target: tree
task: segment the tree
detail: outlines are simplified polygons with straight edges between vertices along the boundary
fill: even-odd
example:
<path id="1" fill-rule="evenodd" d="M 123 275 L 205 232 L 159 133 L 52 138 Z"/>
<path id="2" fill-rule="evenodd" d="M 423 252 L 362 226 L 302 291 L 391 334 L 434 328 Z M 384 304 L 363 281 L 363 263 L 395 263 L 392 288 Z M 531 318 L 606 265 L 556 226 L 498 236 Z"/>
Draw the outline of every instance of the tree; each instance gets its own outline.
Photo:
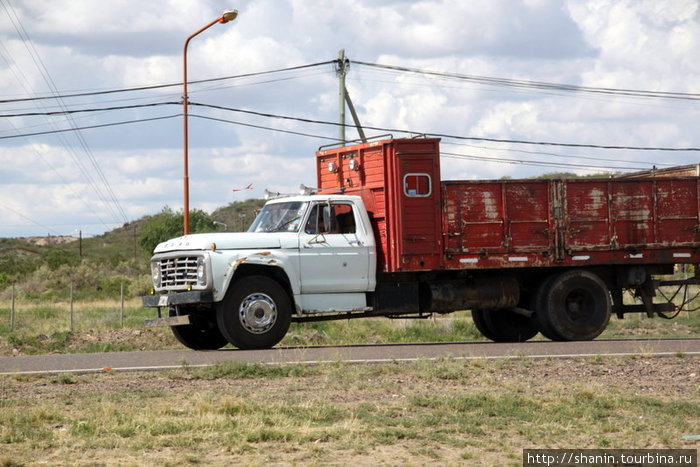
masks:
<path id="1" fill-rule="evenodd" d="M 139 243 L 143 249 L 148 252 L 152 252 L 158 244 L 170 238 L 174 238 L 183 234 L 183 230 L 184 216 L 182 211 L 176 213 L 170 208 L 166 206 L 160 213 L 147 219 L 141 230 L 141 234 L 139 238 Z M 211 232 L 216 230 L 212 219 L 207 213 L 201 210 L 192 210 L 190 213 L 190 233 L 196 233 Z"/>

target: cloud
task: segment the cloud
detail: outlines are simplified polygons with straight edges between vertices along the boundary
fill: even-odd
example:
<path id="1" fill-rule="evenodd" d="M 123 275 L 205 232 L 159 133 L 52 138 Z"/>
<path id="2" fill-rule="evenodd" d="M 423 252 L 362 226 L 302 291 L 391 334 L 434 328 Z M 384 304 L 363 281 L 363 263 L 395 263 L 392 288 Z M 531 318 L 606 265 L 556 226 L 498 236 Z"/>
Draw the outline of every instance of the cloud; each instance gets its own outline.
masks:
<path id="1" fill-rule="evenodd" d="M 190 80 L 270 70 L 335 59 L 343 47 L 349 59 L 479 76 L 593 86 L 700 93 L 700 17 L 698 0 L 659 2 L 651 0 L 477 0 L 373 1 L 241 0 L 238 19 L 228 24 L 216 24 L 191 42 L 188 53 Z M 95 234 L 125 221 L 107 193 L 111 189 L 129 220 L 168 207 L 182 207 L 183 141 L 180 105 L 73 115 L 74 124 L 81 126 L 176 115 L 170 119 L 81 131 L 82 141 L 73 133 L 0 140 L 0 211 L 6 220 L 0 235 L 46 234 L 47 228 L 66 234 L 81 226 Z M 700 146 L 695 101 L 647 99 L 527 89 L 370 68 L 352 63 L 346 83 L 363 125 L 490 138 L 645 146 Z M 0 98 L 49 94 L 47 79 L 62 93 L 179 82 L 182 78 L 182 48 L 187 37 L 218 16 L 226 5 L 218 1 L 155 0 L 144 3 L 122 0 L 97 3 L 85 0 L 13 0 L 13 7 L 49 74 L 43 75 L 3 9 L 0 15 Z M 260 197 L 264 188 L 293 193 L 300 183 L 315 185 L 313 152 L 339 135 L 337 127 L 192 106 L 190 110 L 190 207 L 210 209 L 250 196 Z M 554 148 L 443 139 L 444 152 L 487 159 L 442 158 L 443 177 L 469 179 L 535 175 L 566 166 L 585 174 L 588 170 L 574 166 L 634 166 L 643 163 L 697 163 L 697 152 L 675 153 Z M 338 120 L 338 82 L 333 64 L 298 71 L 190 85 L 191 102 L 334 122 Z M 70 109 L 181 101 L 180 85 L 155 91 L 66 99 L 63 104 Z M 63 116 L 0 118 L 0 136 L 70 127 Z M 0 114 L 59 109 L 55 100 L 38 103 L 0 103 Z M 231 191 L 251 183 L 256 189 L 244 192 Z M 318 137 L 300 136 L 264 128 L 304 133 Z M 527 162 L 544 161 L 549 167 L 529 166 Z"/>

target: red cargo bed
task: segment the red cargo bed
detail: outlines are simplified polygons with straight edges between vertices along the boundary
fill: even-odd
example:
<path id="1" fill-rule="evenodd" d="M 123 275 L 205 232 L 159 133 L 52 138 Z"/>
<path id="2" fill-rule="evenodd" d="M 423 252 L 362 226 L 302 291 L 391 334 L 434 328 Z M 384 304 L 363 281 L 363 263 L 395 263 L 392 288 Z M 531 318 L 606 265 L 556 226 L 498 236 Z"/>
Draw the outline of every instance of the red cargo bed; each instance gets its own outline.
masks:
<path id="1" fill-rule="evenodd" d="M 440 181 L 439 138 L 417 138 L 380 141 L 318 151 L 316 155 L 318 186 L 321 190 L 361 195 L 371 217 L 379 248 L 378 254 L 379 270 L 386 272 L 430 270 L 602 265 L 607 264 L 653 264 L 700 263 L 700 176 L 675 176 L 627 178 L 597 178 L 554 180 Z"/>

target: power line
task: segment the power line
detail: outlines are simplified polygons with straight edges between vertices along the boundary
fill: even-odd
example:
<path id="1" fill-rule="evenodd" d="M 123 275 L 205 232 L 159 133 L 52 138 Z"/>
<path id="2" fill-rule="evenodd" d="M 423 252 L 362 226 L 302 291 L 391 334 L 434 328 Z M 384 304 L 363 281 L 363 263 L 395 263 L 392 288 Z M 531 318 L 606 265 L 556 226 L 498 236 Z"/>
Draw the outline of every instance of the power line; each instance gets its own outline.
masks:
<path id="1" fill-rule="evenodd" d="M 57 133 L 72 132 L 77 130 L 81 130 L 101 128 L 115 126 L 154 121 L 168 119 L 176 117 L 181 117 L 182 113 L 165 116 L 131 120 L 86 126 L 74 128 L 70 128 L 29 133 L 12 135 L 0 136 L 0 140 L 6 139 L 53 134 Z"/>
<path id="2" fill-rule="evenodd" d="M 43 100 L 60 99 L 78 97 L 93 96 L 129 92 L 160 89 L 172 87 L 180 87 L 184 84 L 181 81 L 175 83 L 171 83 L 143 86 L 96 91 L 58 95 L 42 96 L 0 100 L 0 104 L 9 103 Z M 235 75 L 215 78 L 196 80 L 188 80 L 188 85 L 213 82 L 236 79 L 258 76 L 321 66 L 335 63 L 336 59 L 323 62 L 320 62 L 290 67 L 272 70 Z"/>
<path id="3" fill-rule="evenodd" d="M 500 158 L 494 158 L 490 157 L 446 152 L 441 151 L 440 155 L 445 157 L 476 160 L 523 165 L 541 166 L 595 170 L 608 170 L 612 169 L 623 170 L 647 170 L 648 167 L 627 167 L 605 166 L 586 165 L 580 164 L 566 163 L 546 161 L 539 161 L 523 160 Z"/>
<path id="4" fill-rule="evenodd" d="M 293 131 L 264 126 L 217 118 L 193 114 L 189 113 L 188 116 L 208 120 L 248 127 L 289 134 L 333 141 L 337 142 L 341 142 L 342 140 L 335 138 Z"/>
<path id="5" fill-rule="evenodd" d="M 363 128 L 376 131 L 394 133 L 401 133 L 413 135 L 419 134 L 452 139 L 504 143 L 530 145 L 552 146 L 617 150 L 660 151 L 682 152 L 685 151 L 695 152 L 700 151 L 699 147 L 676 148 L 668 147 L 657 147 L 627 146 L 592 144 L 551 142 L 492 138 L 444 134 L 443 133 L 423 132 L 402 129 L 379 127 L 363 125 Z M 263 117 L 317 124 L 336 126 L 340 126 L 340 123 L 307 118 L 297 117 L 268 113 L 209 104 L 190 102 L 190 105 L 211 108 L 215 109 L 249 114 Z M 352 128 L 352 124 L 344 126 Z"/>
<path id="6" fill-rule="evenodd" d="M 573 168 L 591 171 L 609 170 L 613 169 L 624 170 L 645 170 L 649 167 L 627 167 L 603 166 L 553 162 L 549 161 L 538 161 L 498 158 L 486 156 L 467 155 L 440 151 L 440 157 L 467 159 L 482 161 L 520 165 L 540 166 L 562 168 Z M 270 127 L 258 125 L 249 124 L 231 120 L 202 116 L 194 114 L 189 114 L 190 116 L 225 123 L 265 130 L 309 137 L 340 142 L 340 139 L 328 137 L 324 136 L 298 132 Z M 650 162 L 649 165 L 655 164 Z"/>
<path id="7" fill-rule="evenodd" d="M 616 95 L 637 97 L 692 100 L 700 100 L 700 94 L 662 91 L 654 91 L 618 88 L 595 87 L 546 82 L 530 80 L 522 80 L 444 72 L 394 65 L 379 64 L 357 60 L 349 60 L 350 63 L 372 68 L 461 80 L 490 85 L 532 89 L 536 89 Z M 9 103 L 56 99 L 103 95 L 118 93 L 160 89 L 178 86 L 182 86 L 182 82 L 159 84 L 76 93 L 39 96 L 0 100 L 0 104 Z M 189 81 L 190 84 L 208 83 L 298 70 L 338 63 L 338 59 L 271 70 L 213 78 Z"/>
<path id="8" fill-rule="evenodd" d="M 49 231 L 55 235 L 59 235 L 59 234 L 49 227 L 30 218 L 18 211 L 3 204 L 0 204 L 0 207 L 7 210 L 12 212 L 17 215 L 25 219 L 33 224 L 41 227 Z"/>
<path id="9" fill-rule="evenodd" d="M 619 150 L 694 152 L 700 151 L 700 148 L 694 147 L 678 148 L 666 147 L 627 146 L 537 141 L 478 137 L 437 133 L 426 133 L 403 129 L 369 126 L 364 126 L 365 129 L 392 133 L 417 134 L 427 134 L 433 136 L 453 139 L 514 144 L 533 145 Z M 32 112 L 17 114 L 8 114 L 0 115 L 0 118 L 46 115 L 57 115 L 70 113 L 99 112 L 140 108 L 154 107 L 166 105 L 180 105 L 180 102 L 157 102 L 159 103 L 140 104 L 120 106 L 41 112 Z M 339 123 L 315 119 L 296 117 L 228 107 L 217 105 L 192 102 L 189 105 L 254 115 L 269 118 L 288 120 L 316 124 L 339 126 Z M 176 117 L 181 114 L 167 116 L 133 120 L 59 130 L 46 131 L 14 135 L 0 136 L 0 140 L 21 137 L 42 135 L 77 130 L 99 128 L 125 124 L 145 122 Z M 316 137 L 318 136 L 299 133 L 299 135 Z M 215 120 L 215 118 L 199 116 L 197 117 Z M 256 126 L 251 124 L 244 124 L 240 122 L 234 122 L 243 125 Z M 295 135 L 299 132 L 289 132 Z M 345 127 L 352 128 L 352 124 Z M 270 128 L 260 127 L 266 129 Z"/>
<path id="10" fill-rule="evenodd" d="M 3 0 L 2 5 L 36 67 L 52 94 L 58 95 L 57 87 L 55 83 L 36 48 L 9 0 Z M 125 213 L 111 187 L 92 151 L 80 132 L 76 130 L 74 135 L 87 158 L 105 189 L 108 197 L 121 215 L 125 222 L 128 221 Z M 92 185 L 95 192 L 102 200 L 105 204 L 106 208 L 110 209 L 110 203 L 94 183 L 88 172 L 83 168 L 81 160 L 75 156 L 73 152 L 69 150 L 74 160 L 81 170 L 90 184 Z M 68 123 L 74 130 L 78 127 L 70 114 L 66 114 Z M 58 97 L 57 101 L 63 110 L 67 110 L 62 99 Z"/>
<path id="11" fill-rule="evenodd" d="M 367 129 L 386 133 L 421 134 L 452 139 L 527 145 L 536 145 L 618 150 L 693 152 L 700 151 L 700 148 L 694 147 L 679 148 L 665 147 L 626 146 L 553 142 L 506 139 L 477 137 L 439 133 L 427 133 L 410 130 L 371 126 L 363 126 Z M 320 120 L 261 112 L 245 109 L 241 109 L 209 104 L 191 102 L 190 105 L 253 115 L 270 118 L 334 126 L 339 126 L 339 123 Z M 43 135 L 78 130 L 100 128 L 120 125 L 153 121 L 178 117 L 182 114 L 174 114 L 167 116 L 128 120 L 126 121 L 72 128 L 12 135 L 0 136 L 0 140 L 22 137 Z M 163 102 L 161 103 L 142 104 L 136 105 L 74 110 L 68 111 L 73 113 L 82 112 L 91 112 L 171 105 L 181 105 L 177 102 Z M 221 121 L 255 127 L 255 125 L 223 120 Z M 296 132 L 289 132 L 303 136 L 319 137 L 316 135 L 312 135 Z M 0 117 L 18 116 L 23 114 L 15 114 L 13 115 L 0 115 Z M 62 114 L 62 111 L 48 112 L 48 114 Z M 213 120 L 218 120 L 211 117 L 198 116 L 198 117 Z M 272 129 L 268 127 L 260 127 L 264 129 Z M 353 129 L 352 125 L 345 126 Z"/>
<path id="12" fill-rule="evenodd" d="M 160 102 L 145 104 L 138 104 L 97 108 L 75 109 L 64 109 L 55 111 L 35 112 L 28 112 L 12 114 L 0 114 L 0 118 L 24 117 L 35 116 L 44 116 L 67 115 L 78 113 L 86 113 L 119 110 L 124 110 L 140 108 L 154 107 L 166 105 L 182 105 L 182 102 L 176 102 L 173 101 L 169 102 Z"/>
<path id="13" fill-rule="evenodd" d="M 700 100 L 700 94 L 673 92 L 640 90 L 616 88 L 594 87 L 544 82 L 528 80 L 521 80 L 443 72 L 434 71 L 395 65 L 386 65 L 361 61 L 350 60 L 351 63 L 374 68 L 433 76 L 467 81 L 497 86 L 505 86 L 518 88 L 537 89 L 613 95 L 650 98 L 691 100 L 695 101 Z"/>
<path id="14" fill-rule="evenodd" d="M 568 155 L 539 151 L 531 151 L 520 149 L 509 148 L 501 147 L 501 148 L 462 143 L 450 142 L 442 142 L 441 145 L 450 145 L 461 146 L 492 151 L 502 151 L 538 155 L 549 156 L 563 158 L 570 158 L 574 157 L 578 159 L 612 162 L 631 163 L 630 161 L 621 159 L 612 159 L 608 157 L 595 157 L 583 155 Z M 664 166 L 673 166 L 674 164 L 656 162 L 640 161 L 634 161 L 634 163 L 643 163 L 651 165 Z"/>

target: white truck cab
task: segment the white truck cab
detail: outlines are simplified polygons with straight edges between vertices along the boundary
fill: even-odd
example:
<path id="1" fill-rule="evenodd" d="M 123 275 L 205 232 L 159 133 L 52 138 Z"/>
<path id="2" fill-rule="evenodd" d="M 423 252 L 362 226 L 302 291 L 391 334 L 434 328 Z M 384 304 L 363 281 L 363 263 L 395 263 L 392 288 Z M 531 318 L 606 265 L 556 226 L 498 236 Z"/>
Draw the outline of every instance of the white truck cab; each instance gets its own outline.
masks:
<path id="1" fill-rule="evenodd" d="M 369 310 L 367 295 L 376 286 L 376 245 L 368 215 L 360 197 L 339 195 L 309 195 L 280 198 L 268 201 L 246 233 L 210 233 L 187 235 L 158 244 L 150 261 L 154 287 L 152 295 L 143 297 L 144 306 L 158 307 L 160 318 L 148 321 L 150 325 L 169 325 L 182 344 L 195 349 L 218 348 L 228 343 L 240 348 L 266 348 L 275 345 L 286 333 L 293 316 L 328 315 Z M 168 317 L 160 316 L 161 307 L 168 309 Z"/>

